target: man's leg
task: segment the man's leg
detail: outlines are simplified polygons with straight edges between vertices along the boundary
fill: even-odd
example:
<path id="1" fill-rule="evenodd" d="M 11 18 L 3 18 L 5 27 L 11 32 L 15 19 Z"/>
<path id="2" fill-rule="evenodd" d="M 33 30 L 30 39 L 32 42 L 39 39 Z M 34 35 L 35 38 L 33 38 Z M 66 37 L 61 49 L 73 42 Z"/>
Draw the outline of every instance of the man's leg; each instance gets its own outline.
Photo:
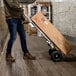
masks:
<path id="1" fill-rule="evenodd" d="M 12 47 L 14 42 L 16 38 L 17 30 L 17 25 L 15 20 L 13 19 L 8 19 L 7 22 L 10 35 L 10 38 L 8 42 L 6 54 L 6 59 L 9 61 L 14 61 L 13 57 L 11 55 Z"/>
<path id="2" fill-rule="evenodd" d="M 18 22 L 17 29 L 18 33 L 20 37 L 21 45 L 23 53 L 27 53 L 28 52 L 26 40 L 26 36 L 22 23 L 21 25 L 21 20 L 19 18 L 18 20 L 17 24 Z"/>
<path id="3" fill-rule="evenodd" d="M 29 59 L 33 59 L 34 61 L 35 57 L 30 54 L 27 48 L 26 39 L 26 35 L 22 24 L 21 23 L 20 19 L 18 22 L 17 29 L 18 32 L 20 37 L 22 49 L 25 57 L 25 54 L 28 58 Z"/>

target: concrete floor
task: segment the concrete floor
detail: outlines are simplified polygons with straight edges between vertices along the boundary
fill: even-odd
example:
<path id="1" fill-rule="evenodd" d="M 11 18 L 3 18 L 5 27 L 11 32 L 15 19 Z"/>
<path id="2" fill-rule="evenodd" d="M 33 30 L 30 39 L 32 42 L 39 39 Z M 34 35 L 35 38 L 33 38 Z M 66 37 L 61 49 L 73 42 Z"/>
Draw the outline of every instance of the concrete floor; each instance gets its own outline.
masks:
<path id="1" fill-rule="evenodd" d="M 40 37 L 42 38 L 34 36 L 27 36 L 27 44 L 29 49 L 32 54 L 36 56 L 37 60 L 23 60 L 23 55 L 19 40 L 19 37 L 17 37 L 17 39 L 15 43 L 14 44 L 12 51 L 12 55 L 16 58 L 16 62 L 11 64 L 7 63 L 5 60 L 5 56 L 4 54 L 0 62 L 0 76 L 76 76 L 76 46 L 75 41 L 76 43 L 75 39 L 71 38 L 68 39 L 72 42 L 73 46 L 73 49 L 67 57 L 66 55 L 66 57 L 63 61 L 59 62 L 53 62 L 51 59 L 51 58 L 48 53 L 49 48 L 44 38 Z"/>

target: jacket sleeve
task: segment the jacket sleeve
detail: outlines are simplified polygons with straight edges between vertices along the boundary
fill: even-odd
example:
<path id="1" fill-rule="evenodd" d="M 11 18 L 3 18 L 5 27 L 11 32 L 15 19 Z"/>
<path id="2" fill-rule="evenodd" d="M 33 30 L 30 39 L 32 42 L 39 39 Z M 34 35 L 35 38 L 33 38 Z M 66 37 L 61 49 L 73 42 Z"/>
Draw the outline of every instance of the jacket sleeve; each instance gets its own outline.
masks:
<path id="1" fill-rule="evenodd" d="M 13 10 L 18 11 L 22 12 L 21 11 L 23 12 L 23 10 L 19 5 L 19 4 L 17 0 L 4 0 L 5 4 L 10 8 Z"/>

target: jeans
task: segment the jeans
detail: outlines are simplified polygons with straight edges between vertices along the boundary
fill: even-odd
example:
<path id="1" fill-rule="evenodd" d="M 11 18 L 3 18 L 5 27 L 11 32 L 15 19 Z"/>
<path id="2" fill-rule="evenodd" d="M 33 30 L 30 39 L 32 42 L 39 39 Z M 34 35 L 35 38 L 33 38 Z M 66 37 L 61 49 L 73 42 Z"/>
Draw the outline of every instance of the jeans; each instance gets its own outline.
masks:
<path id="1" fill-rule="evenodd" d="M 7 22 L 10 35 L 10 39 L 9 39 L 7 47 L 7 51 L 6 54 L 11 54 L 12 47 L 14 42 L 15 41 L 17 36 L 17 31 L 20 37 L 21 45 L 23 53 L 27 53 L 28 51 L 26 41 L 26 35 L 22 24 L 20 19 L 18 18 L 14 18 L 12 19 L 6 19 L 6 23 Z"/>

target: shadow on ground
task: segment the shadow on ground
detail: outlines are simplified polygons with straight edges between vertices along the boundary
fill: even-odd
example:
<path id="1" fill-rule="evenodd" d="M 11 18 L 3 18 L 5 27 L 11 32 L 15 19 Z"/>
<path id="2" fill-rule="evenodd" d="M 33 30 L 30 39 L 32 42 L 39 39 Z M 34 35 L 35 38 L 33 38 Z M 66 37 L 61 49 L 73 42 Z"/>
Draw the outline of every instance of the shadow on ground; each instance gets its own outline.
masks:
<path id="1" fill-rule="evenodd" d="M 70 55 L 64 57 L 63 60 L 63 61 L 70 62 L 76 62 L 76 56 L 72 54 L 68 54 Z"/>

